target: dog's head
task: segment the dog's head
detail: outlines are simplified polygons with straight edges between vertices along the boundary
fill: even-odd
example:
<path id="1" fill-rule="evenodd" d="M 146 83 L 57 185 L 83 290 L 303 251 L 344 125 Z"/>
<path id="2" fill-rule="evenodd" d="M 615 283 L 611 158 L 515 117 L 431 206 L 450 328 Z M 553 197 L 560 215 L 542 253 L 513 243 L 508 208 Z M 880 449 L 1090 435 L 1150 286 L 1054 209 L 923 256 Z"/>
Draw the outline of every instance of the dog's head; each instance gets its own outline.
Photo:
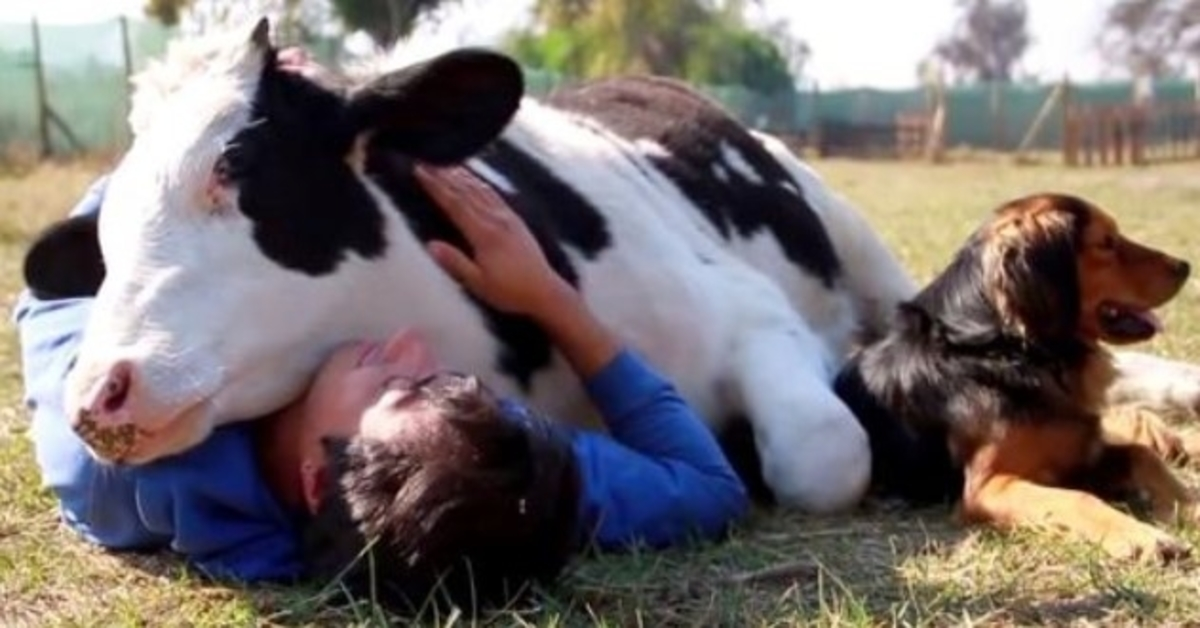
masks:
<path id="1" fill-rule="evenodd" d="M 1115 345 L 1148 340 L 1161 328 L 1153 310 L 1177 295 L 1189 273 L 1188 263 L 1136 242 L 1120 234 L 1116 221 L 1097 207 L 1077 197 L 1057 194 L 1040 194 L 1015 200 L 1002 206 L 971 242 L 978 250 L 985 290 L 1007 333 L 1013 333 L 1035 343 L 1072 340 L 1091 345 L 1101 340 Z"/>

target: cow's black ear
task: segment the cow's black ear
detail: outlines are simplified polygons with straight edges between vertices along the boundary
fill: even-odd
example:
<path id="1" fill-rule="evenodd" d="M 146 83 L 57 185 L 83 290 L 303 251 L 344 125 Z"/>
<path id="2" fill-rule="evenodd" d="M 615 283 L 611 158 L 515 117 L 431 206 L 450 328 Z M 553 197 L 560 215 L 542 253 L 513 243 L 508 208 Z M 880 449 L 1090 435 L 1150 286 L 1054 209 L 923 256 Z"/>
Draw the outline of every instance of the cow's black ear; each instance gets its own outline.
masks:
<path id="1" fill-rule="evenodd" d="M 348 115 L 353 129 L 358 132 L 371 132 L 375 141 L 421 161 L 442 165 L 460 162 L 475 154 L 498 136 L 518 109 L 524 89 L 523 75 L 519 66 L 509 57 L 488 50 L 467 48 L 454 51 L 382 76 L 352 93 L 348 103 Z"/>
<path id="2" fill-rule="evenodd" d="M 72 217 L 51 225 L 36 237 L 24 258 L 23 271 L 25 281 L 34 296 L 42 300 L 95 296 L 105 276 L 105 269 L 99 245 L 97 226 L 99 217 L 96 212 Z"/>

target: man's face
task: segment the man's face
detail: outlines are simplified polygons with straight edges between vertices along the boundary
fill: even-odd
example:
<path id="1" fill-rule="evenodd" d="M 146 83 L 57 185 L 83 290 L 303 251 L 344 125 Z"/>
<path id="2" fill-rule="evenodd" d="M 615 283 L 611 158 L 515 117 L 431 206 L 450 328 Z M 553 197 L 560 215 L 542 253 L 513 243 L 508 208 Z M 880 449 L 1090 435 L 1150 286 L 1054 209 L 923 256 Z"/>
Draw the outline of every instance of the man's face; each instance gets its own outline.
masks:
<path id="1" fill-rule="evenodd" d="M 389 441 L 414 413 L 419 413 L 423 407 L 418 396 L 410 394 L 413 384 L 437 373 L 443 368 L 419 333 L 412 330 L 402 330 L 386 341 L 349 343 L 337 349 L 323 365 L 302 402 L 301 425 L 303 446 L 318 446 L 321 438 L 330 436 L 349 439 L 356 436 Z"/>
<path id="2" fill-rule="evenodd" d="M 364 341 L 349 343 L 335 350 L 320 369 L 307 394 L 274 419 L 271 439 L 277 447 L 294 448 L 295 455 L 278 455 L 285 452 L 268 452 L 269 464 L 282 464 L 284 477 L 299 478 L 298 494 L 285 487 L 284 492 L 302 500 L 310 512 L 315 512 L 326 489 L 328 461 L 321 440 L 328 437 L 350 439 L 358 437 L 388 441 L 403 437 L 415 441 L 433 436 L 443 423 L 436 410 L 430 407 L 414 385 L 443 371 L 443 366 L 417 331 L 403 330 L 385 341 Z M 428 434 L 405 434 L 409 430 Z"/>

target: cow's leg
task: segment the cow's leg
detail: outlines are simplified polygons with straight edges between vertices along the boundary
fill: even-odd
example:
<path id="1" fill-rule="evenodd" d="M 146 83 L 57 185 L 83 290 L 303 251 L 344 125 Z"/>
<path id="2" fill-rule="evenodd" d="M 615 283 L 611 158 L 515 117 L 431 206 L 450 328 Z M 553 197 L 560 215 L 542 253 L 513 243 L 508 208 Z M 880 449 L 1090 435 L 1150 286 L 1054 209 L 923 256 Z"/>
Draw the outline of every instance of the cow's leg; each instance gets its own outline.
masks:
<path id="1" fill-rule="evenodd" d="M 855 505 L 865 493 L 870 478 L 870 454 L 867 436 L 850 411 L 832 392 L 830 366 L 823 360 L 819 342 L 806 328 L 783 330 L 758 330 L 745 332 L 737 341 L 729 363 L 732 370 L 730 380 L 752 426 L 764 480 L 779 504 L 815 513 L 829 513 L 847 509 Z"/>
<path id="2" fill-rule="evenodd" d="M 1137 352 L 1119 351 L 1114 353 L 1114 362 L 1117 372 L 1117 377 L 1108 391 L 1108 403 L 1113 406 L 1133 402 L 1156 410 L 1189 418 L 1200 417 L 1200 366 Z"/>

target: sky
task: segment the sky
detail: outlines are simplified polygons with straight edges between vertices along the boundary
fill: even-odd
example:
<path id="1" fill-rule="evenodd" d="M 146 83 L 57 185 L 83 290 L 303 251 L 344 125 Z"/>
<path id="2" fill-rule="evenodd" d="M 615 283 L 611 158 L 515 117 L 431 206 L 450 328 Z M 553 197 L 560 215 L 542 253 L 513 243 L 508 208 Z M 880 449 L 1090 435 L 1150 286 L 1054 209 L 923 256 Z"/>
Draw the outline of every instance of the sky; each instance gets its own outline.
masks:
<path id="1" fill-rule="evenodd" d="M 823 88 L 862 86 L 905 87 L 915 84 L 917 63 L 926 56 L 938 39 L 950 32 L 956 19 L 955 0 L 764 0 L 764 19 L 788 21 L 794 34 L 808 42 L 813 53 L 806 74 Z M 1023 71 L 1045 80 L 1056 80 L 1067 74 L 1078 81 L 1102 77 L 1102 64 L 1094 43 L 1108 0 L 1027 0 L 1033 42 L 1022 64 Z M 458 45 L 494 43 L 501 33 L 527 19 L 530 0 L 463 0 L 460 6 L 447 12 L 437 23 L 425 24 L 406 46 L 418 57 L 425 50 Z M 35 8 L 41 21 L 60 23 L 95 21 L 121 14 L 140 15 L 143 0 L 0 0 L 0 22 L 27 20 Z"/>

